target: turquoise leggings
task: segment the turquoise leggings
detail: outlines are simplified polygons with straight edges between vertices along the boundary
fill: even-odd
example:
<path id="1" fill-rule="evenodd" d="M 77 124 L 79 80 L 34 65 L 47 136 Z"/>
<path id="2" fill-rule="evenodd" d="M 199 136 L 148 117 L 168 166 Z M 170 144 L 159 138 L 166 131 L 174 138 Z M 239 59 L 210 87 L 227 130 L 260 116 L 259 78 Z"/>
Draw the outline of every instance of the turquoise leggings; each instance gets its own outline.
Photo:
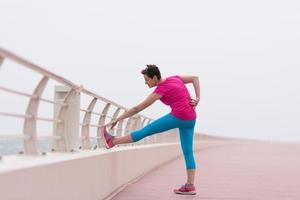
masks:
<path id="1" fill-rule="evenodd" d="M 196 167 L 193 152 L 193 140 L 195 121 L 197 120 L 183 120 L 176 117 L 171 114 L 168 114 L 158 119 L 139 130 L 135 131 L 131 133 L 131 137 L 134 142 L 136 142 L 144 138 L 145 137 L 172 129 L 177 128 L 179 128 L 180 134 L 181 147 L 183 152 L 184 157 L 186 166 L 186 169 L 195 169 Z"/>

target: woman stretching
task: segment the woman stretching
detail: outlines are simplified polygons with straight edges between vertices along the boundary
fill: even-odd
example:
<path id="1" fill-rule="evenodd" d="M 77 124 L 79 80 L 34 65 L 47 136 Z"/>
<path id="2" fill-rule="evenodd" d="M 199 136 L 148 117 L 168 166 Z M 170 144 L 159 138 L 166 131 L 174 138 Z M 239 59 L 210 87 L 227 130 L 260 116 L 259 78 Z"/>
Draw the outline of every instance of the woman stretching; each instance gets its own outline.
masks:
<path id="1" fill-rule="evenodd" d="M 194 183 L 194 181 L 196 166 L 193 154 L 193 142 L 194 128 L 196 120 L 196 115 L 195 108 L 198 104 L 200 99 L 200 91 L 199 80 L 197 76 L 173 76 L 163 79 L 157 66 L 155 65 L 149 65 L 141 72 L 144 76 L 145 82 L 149 87 L 149 88 L 156 87 L 154 91 L 142 102 L 136 106 L 130 109 L 110 123 L 111 129 L 120 121 L 129 117 L 130 117 L 148 107 L 157 100 L 161 100 L 165 104 L 171 106 L 171 113 L 168 114 L 158 119 L 139 130 L 133 132 L 129 135 L 118 137 L 113 136 L 107 132 L 105 126 L 103 129 L 103 135 L 107 148 L 111 148 L 115 145 L 136 142 L 148 136 L 175 128 L 179 128 L 181 145 L 185 161 L 187 173 L 187 182 L 182 187 L 173 190 L 177 194 L 196 194 Z M 185 85 L 188 83 L 192 83 L 195 91 L 196 99 L 192 99 Z"/>

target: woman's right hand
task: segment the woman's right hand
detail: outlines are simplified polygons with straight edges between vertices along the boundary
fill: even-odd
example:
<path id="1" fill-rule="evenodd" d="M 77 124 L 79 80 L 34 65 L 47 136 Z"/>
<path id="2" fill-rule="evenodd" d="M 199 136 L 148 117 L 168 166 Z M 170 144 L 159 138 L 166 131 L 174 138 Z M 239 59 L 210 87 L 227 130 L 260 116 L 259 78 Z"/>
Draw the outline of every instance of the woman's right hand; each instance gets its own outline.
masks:
<path id="1" fill-rule="evenodd" d="M 117 120 L 114 120 L 110 122 L 110 123 L 111 128 L 109 129 L 113 129 L 114 127 L 118 122 Z"/>

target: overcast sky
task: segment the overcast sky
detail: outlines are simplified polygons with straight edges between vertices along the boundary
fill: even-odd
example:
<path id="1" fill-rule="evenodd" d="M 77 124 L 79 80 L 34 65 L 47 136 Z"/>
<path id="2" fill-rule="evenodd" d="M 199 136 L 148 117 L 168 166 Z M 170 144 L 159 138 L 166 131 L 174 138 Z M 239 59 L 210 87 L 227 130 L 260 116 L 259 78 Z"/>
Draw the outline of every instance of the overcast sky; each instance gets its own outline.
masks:
<path id="1" fill-rule="evenodd" d="M 53 0 L 49 1 L 31 0 L 0 0 L 0 45 L 62 76 L 128 108 L 137 104 L 153 91 L 147 87 L 140 72 L 146 64 L 157 64 L 160 68 L 163 76 L 176 75 L 199 75 L 201 87 L 201 101 L 197 110 L 198 116 L 196 131 L 214 135 L 233 137 L 288 141 L 300 141 L 299 115 L 300 111 L 300 2 L 296 0 L 253 0 L 249 1 L 233 0 L 224 1 L 220 0 L 193 1 L 159 0 L 146 1 L 138 0 L 116 1 L 84 0 Z M 153 118 L 157 118 L 169 112 L 169 108 L 158 102 L 141 113 Z M 21 74 L 5 72 L 5 64 L 0 72 L 0 84 L 4 77 L 1 73 L 8 73 L 5 77 L 10 76 L 17 77 Z M 192 96 L 194 96 L 193 89 L 189 86 Z M 14 79 L 16 83 L 22 80 Z"/>

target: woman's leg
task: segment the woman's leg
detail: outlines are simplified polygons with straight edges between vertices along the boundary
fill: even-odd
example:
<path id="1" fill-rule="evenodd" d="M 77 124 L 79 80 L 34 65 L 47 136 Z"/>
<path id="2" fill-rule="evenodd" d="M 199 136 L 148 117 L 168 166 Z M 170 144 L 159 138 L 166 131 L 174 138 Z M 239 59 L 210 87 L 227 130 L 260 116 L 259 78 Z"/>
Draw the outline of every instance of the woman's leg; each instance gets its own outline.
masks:
<path id="1" fill-rule="evenodd" d="M 113 144 L 116 145 L 121 144 L 132 143 L 133 141 L 130 135 L 125 135 L 127 136 L 115 137 L 113 140 Z"/>
<path id="2" fill-rule="evenodd" d="M 120 137 L 115 137 L 113 141 L 114 146 L 115 145 L 119 144 L 123 144 L 127 143 L 136 142 L 144 138 L 145 137 L 158 133 L 166 131 L 174 128 L 178 128 L 178 119 L 170 114 L 168 114 L 160 118 L 149 124 L 143 128 L 139 130 L 133 132 L 129 135 L 124 136 Z"/>
<path id="3" fill-rule="evenodd" d="M 180 133 L 180 137 L 181 145 L 184 156 L 186 166 L 187 174 L 187 184 L 194 184 L 194 181 L 196 166 L 193 153 L 193 141 L 194 131 L 194 127 L 190 128 L 181 128 L 179 129 Z"/>
<path id="4" fill-rule="evenodd" d="M 194 185 L 194 182 L 196 169 L 187 169 L 187 184 L 191 184 Z"/>

